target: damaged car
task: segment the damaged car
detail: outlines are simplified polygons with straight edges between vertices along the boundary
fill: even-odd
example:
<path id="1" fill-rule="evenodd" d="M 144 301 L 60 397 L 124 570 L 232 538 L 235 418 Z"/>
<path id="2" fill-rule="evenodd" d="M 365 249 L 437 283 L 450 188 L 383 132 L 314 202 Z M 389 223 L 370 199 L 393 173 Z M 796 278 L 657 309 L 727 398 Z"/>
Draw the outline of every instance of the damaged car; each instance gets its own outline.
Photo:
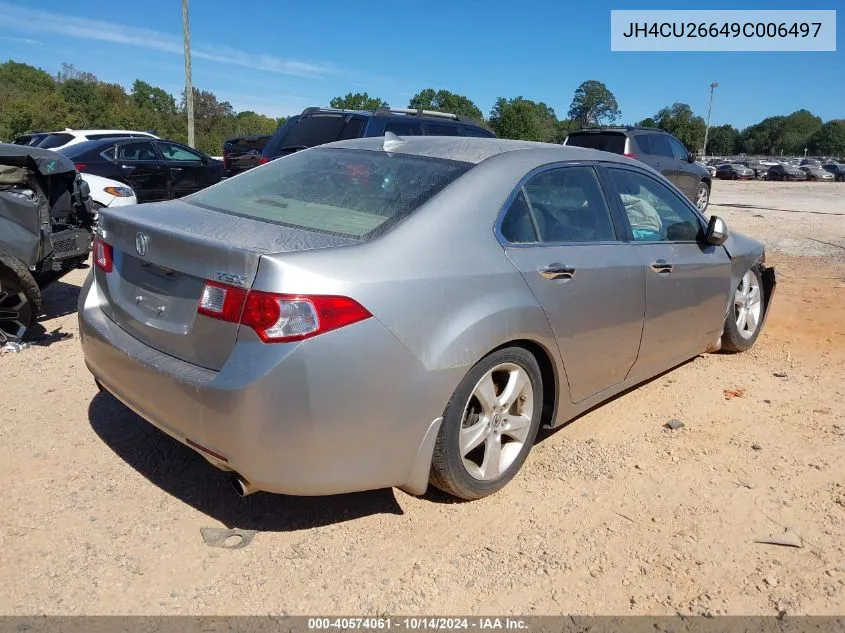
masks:
<path id="1" fill-rule="evenodd" d="M 0 144 L 0 346 L 21 341 L 41 310 L 41 291 L 48 285 L 85 262 L 90 252 L 94 217 L 88 185 L 78 175 L 73 163 L 66 158 L 52 151 L 28 146 Z"/>

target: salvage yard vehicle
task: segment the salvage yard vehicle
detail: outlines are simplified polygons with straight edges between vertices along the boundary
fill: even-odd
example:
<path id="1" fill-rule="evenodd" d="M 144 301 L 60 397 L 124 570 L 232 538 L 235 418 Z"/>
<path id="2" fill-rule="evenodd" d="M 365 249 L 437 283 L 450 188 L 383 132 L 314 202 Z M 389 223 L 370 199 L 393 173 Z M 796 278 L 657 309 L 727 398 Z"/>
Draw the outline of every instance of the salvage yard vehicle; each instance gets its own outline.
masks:
<path id="1" fill-rule="evenodd" d="M 577 147 L 490 138 L 402 137 L 391 135 L 337 142 L 296 153 L 178 201 L 102 210 L 94 245 L 94 266 L 79 295 L 79 330 L 85 361 L 99 387 L 230 475 L 236 491 L 321 495 L 395 486 L 422 495 L 430 483 L 461 499 L 477 499 L 501 489 L 521 468 L 540 428 L 556 428 L 588 409 L 707 350 L 745 351 L 755 344 L 770 308 L 775 285 L 774 269 L 766 265 L 763 244 L 728 230 L 720 217 L 705 218 L 682 192 L 648 166 L 620 155 Z"/>
<path id="2" fill-rule="evenodd" d="M 95 212 L 104 207 L 113 207 L 137 204 L 137 198 L 132 188 L 122 182 L 99 176 L 92 174 L 83 173 L 79 175 L 88 184 Z"/>
<path id="3" fill-rule="evenodd" d="M 696 162 L 694 157 L 677 137 L 663 130 L 649 127 L 608 127 L 584 129 L 570 133 L 564 141 L 564 145 L 581 147 L 612 152 L 640 160 L 662 174 L 689 198 L 701 212 L 706 211 L 709 201 L 713 177 L 707 167 Z"/>
<path id="4" fill-rule="evenodd" d="M 755 171 L 751 168 L 738 163 L 727 163 L 716 167 L 716 178 L 721 179 L 739 180 L 740 179 L 747 180 L 754 179 L 756 176 Z"/>
<path id="5" fill-rule="evenodd" d="M 95 174 L 130 186 L 140 203 L 178 198 L 219 182 L 223 176 L 223 163 L 185 145 L 159 139 L 127 138 L 118 139 L 108 138 L 77 143 L 58 151 L 71 160 L 82 175 Z"/>
<path id="6" fill-rule="evenodd" d="M 292 116 L 273 134 L 264 147 L 260 160 L 263 164 L 294 152 L 332 142 L 362 137 L 381 137 L 388 133 L 409 136 L 440 136 L 495 137 L 494 133 L 471 118 L 446 112 L 417 109 L 384 107 L 368 111 L 313 107 L 307 107 L 301 114 Z"/>
<path id="7" fill-rule="evenodd" d="M 20 342 L 42 309 L 41 289 L 87 261 L 90 250 L 94 218 L 88 185 L 79 177 L 72 163 L 55 152 L 28 146 L 0 144 L 0 344 Z"/>

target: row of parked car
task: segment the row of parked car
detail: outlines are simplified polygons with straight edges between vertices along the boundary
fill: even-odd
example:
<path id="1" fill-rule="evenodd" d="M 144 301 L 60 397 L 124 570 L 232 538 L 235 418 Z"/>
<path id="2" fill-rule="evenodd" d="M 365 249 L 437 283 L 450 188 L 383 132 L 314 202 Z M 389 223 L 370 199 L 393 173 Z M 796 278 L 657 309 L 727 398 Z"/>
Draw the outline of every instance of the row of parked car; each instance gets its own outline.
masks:
<path id="1" fill-rule="evenodd" d="M 831 160 L 824 162 L 814 159 L 797 159 L 778 161 L 766 160 L 750 161 L 746 160 L 728 161 L 721 159 L 712 159 L 706 164 L 713 177 L 720 179 L 737 180 L 749 180 L 758 179 L 772 181 L 817 181 L 826 182 L 845 181 L 845 165 L 836 160 Z"/>

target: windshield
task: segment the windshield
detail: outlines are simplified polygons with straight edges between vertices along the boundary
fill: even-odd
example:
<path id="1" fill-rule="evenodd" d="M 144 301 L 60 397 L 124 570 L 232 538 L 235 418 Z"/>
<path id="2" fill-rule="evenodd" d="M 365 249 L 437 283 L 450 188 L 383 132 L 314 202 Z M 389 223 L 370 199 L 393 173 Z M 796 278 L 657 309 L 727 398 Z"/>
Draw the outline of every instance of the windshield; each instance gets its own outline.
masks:
<path id="1" fill-rule="evenodd" d="M 367 239 L 383 232 L 419 207 L 473 166 L 469 163 L 402 154 L 389 154 L 373 151 L 325 148 L 318 148 L 293 154 L 185 198 L 190 203 L 236 215 L 296 228 L 361 239 Z"/>

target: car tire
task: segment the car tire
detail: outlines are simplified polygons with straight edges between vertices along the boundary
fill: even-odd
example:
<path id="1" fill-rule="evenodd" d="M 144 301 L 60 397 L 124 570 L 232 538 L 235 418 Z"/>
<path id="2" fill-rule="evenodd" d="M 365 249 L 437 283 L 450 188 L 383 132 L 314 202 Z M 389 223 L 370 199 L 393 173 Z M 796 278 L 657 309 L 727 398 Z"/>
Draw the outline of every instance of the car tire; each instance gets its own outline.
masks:
<path id="1" fill-rule="evenodd" d="M 763 293 L 762 275 L 758 266 L 753 266 L 743 275 L 734 291 L 730 309 L 726 318 L 723 332 L 721 350 L 728 352 L 742 352 L 751 348 L 757 340 L 761 330 L 766 308 Z"/>
<path id="2" fill-rule="evenodd" d="M 700 213 L 704 213 L 709 205 L 709 198 L 711 190 L 709 186 L 705 181 L 700 182 L 695 194 L 694 203 Z"/>
<path id="3" fill-rule="evenodd" d="M 21 261 L 5 253 L 0 252 L 0 344 L 4 344 L 9 342 L 18 343 L 25 339 L 27 332 L 41 311 L 42 303 L 41 293 L 37 283 L 28 269 Z"/>
<path id="4" fill-rule="evenodd" d="M 731 180 L 738 180 L 738 175 L 736 173 L 732 173 L 731 176 Z"/>
<path id="5" fill-rule="evenodd" d="M 430 482 L 442 491 L 464 500 L 478 499 L 497 492 L 515 476 L 524 462 L 536 438 L 543 406 L 543 389 L 541 372 L 535 357 L 523 347 L 508 347 L 493 352 L 473 366 L 459 384 L 446 407 L 433 454 Z"/>

